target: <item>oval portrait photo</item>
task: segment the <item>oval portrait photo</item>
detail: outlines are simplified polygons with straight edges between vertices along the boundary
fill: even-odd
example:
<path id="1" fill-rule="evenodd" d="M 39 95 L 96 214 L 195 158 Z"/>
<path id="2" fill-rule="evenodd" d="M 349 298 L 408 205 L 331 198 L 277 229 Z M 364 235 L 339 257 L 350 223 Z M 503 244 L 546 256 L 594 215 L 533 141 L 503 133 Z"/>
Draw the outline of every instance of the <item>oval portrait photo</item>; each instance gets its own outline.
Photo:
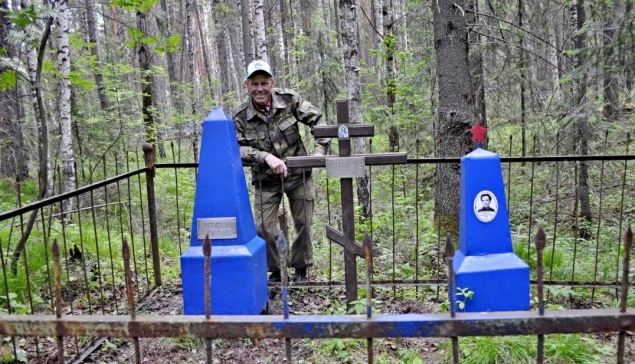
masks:
<path id="1" fill-rule="evenodd" d="M 478 193 L 474 201 L 474 212 L 479 221 L 487 223 L 491 221 L 495 218 L 498 211 L 498 204 L 496 196 L 492 192 L 487 190 L 484 190 Z"/>

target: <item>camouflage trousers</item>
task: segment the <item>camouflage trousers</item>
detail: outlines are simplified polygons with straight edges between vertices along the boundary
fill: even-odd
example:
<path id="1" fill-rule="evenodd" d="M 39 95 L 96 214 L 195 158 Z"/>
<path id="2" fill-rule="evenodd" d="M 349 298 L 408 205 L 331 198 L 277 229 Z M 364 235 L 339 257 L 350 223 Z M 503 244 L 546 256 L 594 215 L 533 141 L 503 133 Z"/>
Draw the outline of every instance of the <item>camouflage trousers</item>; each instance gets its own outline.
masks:
<path id="1" fill-rule="evenodd" d="M 308 178 L 304 183 L 292 190 L 285 192 L 289 201 L 289 207 L 297 235 L 291 246 L 291 257 L 290 266 L 294 268 L 305 268 L 313 264 L 313 248 L 311 240 L 310 228 L 313 216 L 315 192 L 312 179 Z M 281 231 L 278 224 L 278 213 L 283 197 L 283 193 L 262 191 L 257 188 L 254 197 L 254 218 L 258 235 L 266 241 L 267 247 L 267 260 L 268 272 L 280 271 L 280 260 L 276 245 L 276 240 Z"/>

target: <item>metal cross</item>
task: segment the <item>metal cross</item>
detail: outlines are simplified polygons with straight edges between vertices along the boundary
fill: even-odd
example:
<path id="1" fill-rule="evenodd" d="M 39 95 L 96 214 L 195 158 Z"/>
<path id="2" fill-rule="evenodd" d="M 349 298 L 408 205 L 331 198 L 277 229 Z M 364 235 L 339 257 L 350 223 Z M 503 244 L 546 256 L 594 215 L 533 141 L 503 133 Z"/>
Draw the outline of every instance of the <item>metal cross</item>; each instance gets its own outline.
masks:
<path id="1" fill-rule="evenodd" d="M 339 156 L 301 157 L 287 157 L 287 167 L 292 168 L 302 168 L 327 167 L 327 174 L 329 174 L 329 166 L 335 166 L 333 176 L 340 179 L 342 207 L 342 233 L 331 226 L 327 226 L 327 237 L 344 248 L 344 258 L 346 297 L 348 304 L 357 300 L 357 269 L 355 260 L 357 256 L 364 258 L 364 252 L 361 244 L 355 240 L 354 200 L 353 195 L 353 178 L 358 176 L 359 163 L 361 157 L 363 165 L 382 165 L 405 164 L 407 160 L 407 153 L 384 153 L 351 155 L 351 137 L 368 137 L 374 135 L 374 124 L 349 124 L 349 109 L 347 100 L 338 100 L 337 105 L 337 115 L 338 125 L 316 126 L 313 131 L 314 138 L 338 138 Z M 347 176 L 346 170 L 351 171 Z M 366 168 L 362 168 L 364 174 Z"/>

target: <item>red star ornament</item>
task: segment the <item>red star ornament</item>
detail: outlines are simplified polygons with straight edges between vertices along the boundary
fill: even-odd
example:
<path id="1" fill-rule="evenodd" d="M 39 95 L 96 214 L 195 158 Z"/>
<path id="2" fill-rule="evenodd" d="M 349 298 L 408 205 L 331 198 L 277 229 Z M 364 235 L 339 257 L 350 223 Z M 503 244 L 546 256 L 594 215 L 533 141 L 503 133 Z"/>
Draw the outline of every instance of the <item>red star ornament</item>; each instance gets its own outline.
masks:
<path id="1" fill-rule="evenodd" d="M 479 122 L 472 128 L 468 130 L 472 133 L 472 140 L 476 142 L 476 143 L 480 145 L 483 140 L 485 139 L 485 135 L 488 129 L 481 126 Z"/>

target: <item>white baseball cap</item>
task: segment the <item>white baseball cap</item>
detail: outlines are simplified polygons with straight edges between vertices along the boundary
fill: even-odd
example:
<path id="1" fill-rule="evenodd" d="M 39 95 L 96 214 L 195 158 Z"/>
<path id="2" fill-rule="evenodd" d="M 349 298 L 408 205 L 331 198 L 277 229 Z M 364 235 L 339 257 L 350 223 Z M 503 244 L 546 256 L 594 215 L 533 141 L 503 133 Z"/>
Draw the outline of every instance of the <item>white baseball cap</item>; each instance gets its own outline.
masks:
<path id="1" fill-rule="evenodd" d="M 267 74 L 272 77 L 273 77 L 273 73 L 270 66 L 266 61 L 260 60 L 256 60 L 252 62 L 247 66 L 246 77 L 249 78 L 258 72 L 263 72 Z"/>

